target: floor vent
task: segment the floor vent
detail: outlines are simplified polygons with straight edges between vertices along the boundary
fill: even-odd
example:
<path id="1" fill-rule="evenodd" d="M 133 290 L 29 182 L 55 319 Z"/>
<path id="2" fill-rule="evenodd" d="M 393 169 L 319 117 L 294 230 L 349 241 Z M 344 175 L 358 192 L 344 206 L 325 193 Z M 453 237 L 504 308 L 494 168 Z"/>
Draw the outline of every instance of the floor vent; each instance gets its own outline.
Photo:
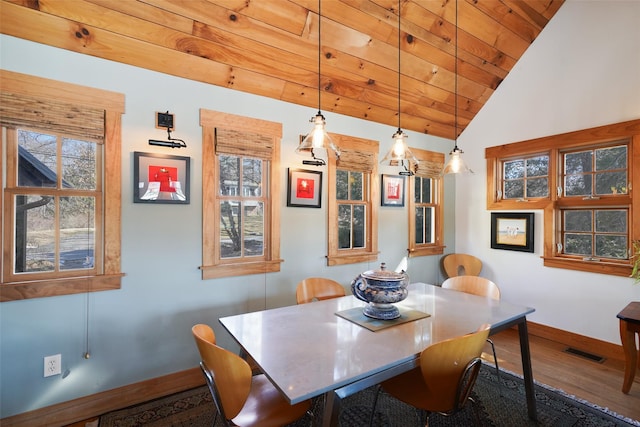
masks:
<path id="1" fill-rule="evenodd" d="M 579 356 L 598 363 L 601 363 L 605 361 L 605 358 L 602 357 L 594 354 L 570 347 L 569 347 L 564 350 L 564 351 L 571 354 Z"/>

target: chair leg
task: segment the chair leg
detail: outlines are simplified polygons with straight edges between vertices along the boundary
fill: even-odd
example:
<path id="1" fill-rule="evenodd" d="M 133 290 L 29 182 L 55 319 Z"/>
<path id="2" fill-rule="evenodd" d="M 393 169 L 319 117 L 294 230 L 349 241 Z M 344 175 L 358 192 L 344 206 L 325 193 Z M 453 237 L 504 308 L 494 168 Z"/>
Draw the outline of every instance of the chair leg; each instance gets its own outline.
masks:
<path id="1" fill-rule="evenodd" d="M 377 401 L 381 390 L 381 386 L 379 385 L 378 385 L 375 392 L 374 400 L 372 409 L 370 417 L 369 426 L 372 427 L 373 425 L 373 421 L 375 416 L 377 404 Z"/>
<path id="2" fill-rule="evenodd" d="M 495 365 L 497 378 L 498 382 L 499 392 L 500 396 L 502 396 L 502 387 L 499 367 L 494 344 L 492 340 L 487 338 L 487 342 L 490 343 L 492 350 Z"/>

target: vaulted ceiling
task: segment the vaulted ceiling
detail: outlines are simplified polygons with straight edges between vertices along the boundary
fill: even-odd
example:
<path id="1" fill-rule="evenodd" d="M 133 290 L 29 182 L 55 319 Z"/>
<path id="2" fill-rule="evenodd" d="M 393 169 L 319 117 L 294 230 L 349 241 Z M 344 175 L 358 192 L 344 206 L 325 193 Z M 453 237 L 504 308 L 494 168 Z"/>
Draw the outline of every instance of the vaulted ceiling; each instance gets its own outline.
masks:
<path id="1" fill-rule="evenodd" d="M 1 0 L 0 5 L 0 32 L 32 41 L 190 79 L 311 107 L 310 118 L 318 109 L 318 84 L 320 80 L 321 109 L 405 129 L 453 139 L 457 127 L 458 135 L 479 111 L 565 0 L 399 0 L 346 0 L 322 0 L 319 11 L 318 0 Z"/>

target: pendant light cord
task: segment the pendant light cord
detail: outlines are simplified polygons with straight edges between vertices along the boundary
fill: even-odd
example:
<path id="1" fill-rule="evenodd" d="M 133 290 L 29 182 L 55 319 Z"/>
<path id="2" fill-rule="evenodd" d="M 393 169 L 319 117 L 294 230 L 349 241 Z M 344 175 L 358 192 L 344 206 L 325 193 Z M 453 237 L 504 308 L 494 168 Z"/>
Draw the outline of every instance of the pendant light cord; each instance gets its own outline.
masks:
<path id="1" fill-rule="evenodd" d="M 458 1 L 456 0 L 455 5 L 455 55 L 454 70 L 455 74 L 454 87 L 454 151 L 458 151 L 457 141 L 458 135 L 458 131 L 457 127 L 458 123 Z"/>
<path id="2" fill-rule="evenodd" d="M 318 115 L 321 115 L 321 0 L 318 0 Z"/>
<path id="3" fill-rule="evenodd" d="M 398 3 L 398 133 L 402 132 L 401 131 L 401 101 L 400 103 L 401 97 L 401 88 L 400 84 L 401 80 L 400 75 L 401 77 L 401 70 L 400 66 L 401 62 L 400 60 L 401 52 L 401 4 L 402 0 L 399 0 Z"/>

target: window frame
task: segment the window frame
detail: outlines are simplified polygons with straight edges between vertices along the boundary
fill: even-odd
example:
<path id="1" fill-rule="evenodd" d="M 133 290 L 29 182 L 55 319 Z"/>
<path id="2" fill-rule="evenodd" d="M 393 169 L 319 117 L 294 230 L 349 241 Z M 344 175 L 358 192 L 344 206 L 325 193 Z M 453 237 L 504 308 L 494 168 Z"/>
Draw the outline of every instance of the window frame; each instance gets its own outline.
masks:
<path id="1" fill-rule="evenodd" d="M 409 229 L 408 244 L 408 257 L 414 257 L 443 254 L 444 252 L 444 205 L 443 201 L 444 189 L 444 180 L 440 173 L 444 166 L 444 154 L 439 152 L 434 152 L 415 148 L 411 148 L 412 152 L 419 162 L 418 167 L 418 171 L 413 175 L 409 176 L 408 185 L 408 219 Z M 424 178 L 432 180 L 432 196 L 433 202 L 428 205 L 434 205 L 434 213 L 435 229 L 434 243 L 427 243 L 417 244 L 415 239 L 416 235 L 416 220 L 415 211 L 417 204 L 415 198 L 415 183 L 416 177 Z"/>
<path id="2" fill-rule="evenodd" d="M 274 122 L 210 110 L 200 109 L 200 123 L 203 133 L 203 156 L 202 160 L 203 176 L 203 225 L 202 264 L 199 268 L 202 272 L 202 280 L 236 276 L 267 273 L 280 271 L 280 265 L 283 261 L 280 257 L 280 143 L 282 136 L 282 124 Z M 216 128 L 255 133 L 270 137 L 274 143 L 270 158 L 265 164 L 268 176 L 262 178 L 268 180 L 267 197 L 264 212 L 265 217 L 264 222 L 264 257 L 256 257 L 220 259 L 218 237 L 220 232 L 218 212 L 219 194 L 219 165 L 216 153 L 216 142 L 215 138 Z M 251 154 L 248 149 L 246 154 Z"/>
<path id="3" fill-rule="evenodd" d="M 14 278 L 7 280 L 6 268 L 11 268 L 14 250 L 13 239 L 12 193 L 5 190 L 4 170 L 8 174 L 17 173 L 17 165 L 5 165 L 5 161 L 17 160 L 17 147 L 8 147 L 7 136 L 3 135 L 0 151 L 1 165 L 0 174 L 3 178 L 1 208 L 3 217 L 2 222 L 4 236 L 2 241 L 3 251 L 3 263 L 0 287 L 0 302 L 81 293 L 120 289 L 121 279 L 124 275 L 121 270 L 121 116 L 124 112 L 125 100 L 123 94 L 2 70 L 0 70 L 0 92 L 37 98 L 43 102 L 61 102 L 80 107 L 104 110 L 104 131 L 102 173 L 102 178 L 97 179 L 102 182 L 102 244 L 95 248 L 95 274 L 78 275 L 75 271 L 56 277 L 44 276 L 40 279 L 18 280 Z M 46 133 L 48 127 L 44 124 L 36 130 Z M 109 170 L 109 180 L 103 178 Z M 13 124 L 6 129 L 14 128 Z M 35 126 L 24 126 L 31 129 Z"/>
<path id="4" fill-rule="evenodd" d="M 330 135 L 336 145 L 340 147 L 342 157 L 348 156 L 349 152 L 360 152 L 372 157 L 371 171 L 357 170 L 357 172 L 362 172 L 364 176 L 363 201 L 357 204 L 366 206 L 365 222 L 366 220 L 365 230 L 366 236 L 364 248 L 339 249 L 338 228 L 338 209 L 339 203 L 336 196 L 337 169 L 356 171 L 341 166 L 340 161 L 333 156 L 329 156 L 327 177 L 328 193 L 327 213 L 328 225 L 328 244 L 327 265 L 331 266 L 351 264 L 378 260 L 378 208 L 380 204 L 380 180 L 377 169 L 379 146 L 378 141 L 331 133 Z"/>
<path id="5" fill-rule="evenodd" d="M 629 210 L 628 236 L 630 248 L 634 240 L 640 240 L 640 197 L 633 197 L 635 188 L 640 188 L 640 119 L 634 120 L 499 146 L 486 148 L 485 155 L 487 162 L 487 210 L 498 210 L 542 209 L 544 214 L 543 251 L 543 266 L 629 277 L 632 268 L 631 259 L 622 261 L 605 259 L 595 260 L 580 259 L 574 256 L 567 256 L 559 253 L 557 244 L 561 242 L 561 216 L 563 211 L 569 208 L 584 208 L 591 209 L 621 207 Z M 563 152 L 589 148 L 604 147 L 623 140 L 628 140 L 628 169 L 629 191 L 625 194 L 600 195 L 598 199 L 585 200 L 577 197 L 559 195 L 557 190 L 561 183 Z M 501 161 L 529 155 L 548 152 L 550 161 L 549 170 L 549 198 L 544 200 L 518 201 L 497 199 L 497 191 L 500 187 L 500 176 L 499 169 Z"/>

